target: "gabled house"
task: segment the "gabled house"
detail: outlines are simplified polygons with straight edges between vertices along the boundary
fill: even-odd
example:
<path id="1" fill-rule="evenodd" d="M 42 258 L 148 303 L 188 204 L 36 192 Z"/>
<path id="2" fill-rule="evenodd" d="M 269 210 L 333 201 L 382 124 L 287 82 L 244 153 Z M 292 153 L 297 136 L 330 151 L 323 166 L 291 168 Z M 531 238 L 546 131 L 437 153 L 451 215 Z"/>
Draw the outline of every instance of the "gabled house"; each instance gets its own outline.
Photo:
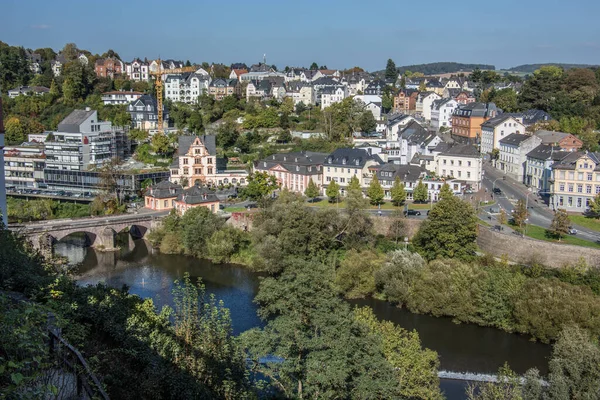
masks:
<path id="1" fill-rule="evenodd" d="M 550 145 L 559 147 L 564 150 L 569 151 L 575 151 L 580 149 L 583 145 L 583 141 L 576 136 L 569 133 L 560 132 L 554 131 L 538 130 L 533 134 L 542 140 L 542 144 Z"/>
<path id="2" fill-rule="evenodd" d="M 115 105 L 128 104 L 140 98 L 144 93 L 131 90 L 132 91 L 111 91 L 103 93 L 101 97 L 104 105 Z"/>
<path id="3" fill-rule="evenodd" d="M 144 197 L 145 208 L 158 211 L 169 210 L 175 208 L 175 202 L 180 194 L 183 192 L 182 186 L 168 181 L 163 181 L 147 188 Z"/>
<path id="4" fill-rule="evenodd" d="M 428 92 L 423 92 L 419 93 L 416 103 L 416 113 L 421 114 L 426 121 L 431 121 L 431 115 L 432 105 L 435 100 L 441 99 L 441 96 L 434 92 L 426 91 Z"/>
<path id="5" fill-rule="evenodd" d="M 246 69 L 232 69 L 230 75 L 229 74 L 229 79 L 235 79 L 240 80 L 242 75 L 248 73 L 248 70 Z"/>
<path id="6" fill-rule="evenodd" d="M 550 193 L 551 185 L 552 165 L 560 161 L 566 157 L 571 153 L 554 146 L 550 145 L 541 144 L 526 154 L 526 167 L 525 184 L 535 189 L 539 193 L 546 196 Z"/>
<path id="7" fill-rule="evenodd" d="M 212 81 L 209 86 L 208 94 L 216 100 L 218 101 L 222 100 L 225 96 L 234 96 L 239 97 L 241 94 L 241 85 L 237 79 L 223 79 L 219 78 Z"/>
<path id="8" fill-rule="evenodd" d="M 463 143 L 476 143 L 481 141 L 482 131 L 481 125 L 489 119 L 494 118 L 497 114 L 497 109 L 495 103 L 483 103 L 475 102 L 460 106 L 455 109 L 452 115 L 452 138 Z"/>
<path id="9" fill-rule="evenodd" d="M 366 150 L 360 149 L 341 148 L 336 150 L 327 156 L 323 164 L 323 185 L 325 189 L 333 180 L 340 185 L 340 192 L 344 196 L 351 178 L 356 175 L 361 187 L 366 187 L 372 176 L 369 167 L 376 164 L 382 164 L 382 160 L 376 155 L 370 155 Z"/>
<path id="10" fill-rule="evenodd" d="M 316 99 L 315 92 L 312 86 L 304 82 L 298 81 L 288 82 L 286 86 L 286 96 L 291 97 L 295 105 L 302 102 L 306 106 L 313 105 L 316 103 Z"/>
<path id="11" fill-rule="evenodd" d="M 423 168 L 419 166 L 409 165 L 403 165 L 391 163 L 387 163 L 382 165 L 376 165 L 372 167 L 384 191 L 384 198 L 389 200 L 391 197 L 391 190 L 397 177 L 404 186 L 408 200 L 412 200 L 412 193 L 418 182 L 426 177 L 427 171 Z"/>
<path id="12" fill-rule="evenodd" d="M 160 129 L 165 127 L 158 127 L 158 107 L 156 99 L 149 95 L 143 95 L 129 103 L 127 107 L 127 111 L 130 115 L 132 124 L 135 128 L 145 130 Z M 163 102 L 163 121 L 168 124 L 168 120 L 169 116 L 168 111 Z"/>
<path id="13" fill-rule="evenodd" d="M 324 153 L 310 152 L 299 152 L 297 153 L 284 153 L 274 154 L 253 164 L 253 171 L 265 172 L 275 177 L 281 189 L 287 189 L 296 193 L 304 194 L 311 180 L 315 183 L 320 191 L 323 180 L 323 163 L 328 154 Z"/>
<path id="14" fill-rule="evenodd" d="M 543 123 L 552 120 L 552 117 L 546 112 L 542 110 L 531 109 L 523 112 L 517 113 L 512 113 L 510 114 L 522 123 L 526 127 L 532 126 L 538 123 Z"/>
<path id="15" fill-rule="evenodd" d="M 146 81 L 150 80 L 149 69 L 149 65 L 147 62 L 143 61 L 137 58 L 130 63 L 125 64 L 125 72 L 128 78 L 129 79 L 135 81 Z"/>
<path id="16" fill-rule="evenodd" d="M 430 91 L 442 96 L 444 91 L 444 86 L 439 80 L 435 79 L 431 79 L 426 82 L 426 91 Z"/>
<path id="17" fill-rule="evenodd" d="M 600 193 L 600 152 L 571 152 L 566 157 L 552 165 L 552 175 L 550 179 L 551 185 L 551 193 L 550 204 L 552 208 L 563 208 L 570 212 L 583 212 L 588 211 L 592 200 Z"/>
<path id="18" fill-rule="evenodd" d="M 467 187 L 475 191 L 480 190 L 483 173 L 483 164 L 481 155 L 479 151 L 475 146 L 467 144 L 455 144 L 438 153 L 435 157 L 436 172 L 437 176 L 446 177 L 450 179 L 455 178 L 459 180 L 464 181 Z"/>
<path id="19" fill-rule="evenodd" d="M 21 95 L 36 95 L 40 96 L 49 93 L 50 89 L 46 87 L 40 86 L 20 86 L 16 88 L 9 90 L 8 93 L 9 98 L 15 98 Z"/>
<path id="20" fill-rule="evenodd" d="M 381 96 L 384 94 L 384 90 L 386 86 L 387 86 L 385 82 L 381 80 L 377 80 L 368 84 L 366 88 L 364 90 L 364 94 L 367 95 L 372 95 Z"/>
<path id="21" fill-rule="evenodd" d="M 388 157 L 389 160 L 401 164 L 408 164 L 416 154 L 428 155 L 432 155 L 432 152 L 441 140 L 442 139 L 433 132 L 429 131 L 416 121 L 413 120 L 403 128 L 399 136 L 399 141 L 400 155 L 399 159 L 390 157 Z"/>
<path id="22" fill-rule="evenodd" d="M 394 103 L 393 108 L 394 112 L 399 113 L 408 114 L 416 112 L 416 103 L 419 92 L 416 90 L 404 89 L 399 91 L 394 97 Z"/>
<path id="23" fill-rule="evenodd" d="M 499 149 L 499 141 L 504 138 L 514 133 L 525 134 L 525 126 L 512 116 L 505 114 L 501 114 L 484 122 L 481 126 L 481 139 L 480 148 L 481 154 L 490 154 L 495 149 Z"/>
<path id="24" fill-rule="evenodd" d="M 368 110 L 372 112 L 373 116 L 376 121 L 381 119 L 382 107 L 382 97 L 375 95 L 356 95 L 352 98 L 357 102 L 360 101 L 363 106 Z"/>
<path id="25" fill-rule="evenodd" d="M 164 81 L 164 92 L 165 98 L 175 102 L 183 102 L 187 104 L 196 104 L 198 101 L 198 97 L 208 92 L 210 82 L 210 78 L 207 76 L 190 72 L 179 74 L 169 74 Z"/>
<path id="26" fill-rule="evenodd" d="M 320 96 L 321 106 L 321 110 L 325 109 L 333 104 L 340 102 L 348 97 L 347 90 L 347 86 L 342 85 L 330 86 L 322 87 L 318 92 Z"/>
<path id="27" fill-rule="evenodd" d="M 108 77 L 112 79 L 126 72 L 122 61 L 116 58 L 112 58 L 101 58 L 96 60 L 95 65 L 95 72 L 98 77 Z"/>
<path id="28" fill-rule="evenodd" d="M 542 141 L 539 137 L 514 133 L 504 138 L 499 140 L 500 150 L 499 159 L 497 163 L 502 171 L 510 177 L 520 182 L 524 182 L 525 178 L 527 154 L 540 145 Z"/>
<path id="29" fill-rule="evenodd" d="M 407 126 L 410 122 L 415 121 L 414 117 L 404 114 L 390 114 L 388 116 L 386 130 L 386 137 L 387 141 L 391 143 L 395 143 L 396 146 L 392 145 L 389 147 L 399 147 L 398 140 L 402 129 Z"/>
<path id="30" fill-rule="evenodd" d="M 197 207 L 207 207 L 213 214 L 219 211 L 220 202 L 215 192 L 205 187 L 199 185 L 195 185 L 187 189 L 184 189 L 178 196 L 174 203 L 175 204 L 175 208 L 180 215 L 184 215 L 188 210 Z"/>
<path id="31" fill-rule="evenodd" d="M 452 115 L 454 111 L 458 106 L 458 101 L 457 103 L 455 99 L 448 98 L 433 100 L 431 111 L 431 125 L 436 131 L 440 131 L 441 128 L 452 128 Z"/>
<path id="32" fill-rule="evenodd" d="M 55 77 L 57 77 L 61 75 L 62 68 L 67 62 L 66 58 L 62 54 L 58 54 L 55 58 L 56 59 L 51 62 L 51 68 Z"/>

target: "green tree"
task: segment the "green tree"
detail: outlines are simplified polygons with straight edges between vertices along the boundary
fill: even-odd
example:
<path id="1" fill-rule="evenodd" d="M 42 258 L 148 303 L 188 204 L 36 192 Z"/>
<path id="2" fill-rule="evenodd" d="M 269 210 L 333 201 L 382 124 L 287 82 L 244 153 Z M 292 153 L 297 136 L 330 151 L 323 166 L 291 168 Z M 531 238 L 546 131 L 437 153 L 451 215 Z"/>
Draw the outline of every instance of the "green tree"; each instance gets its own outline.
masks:
<path id="1" fill-rule="evenodd" d="M 51 84 L 49 94 L 51 95 L 53 99 L 58 99 L 56 98 L 60 97 L 60 92 L 57 84 L 55 80 L 53 78 Z"/>
<path id="2" fill-rule="evenodd" d="M 216 137 L 217 143 L 220 147 L 227 149 L 233 146 L 236 142 L 239 136 L 236 124 L 233 122 L 227 121 L 219 127 L 218 132 Z"/>
<path id="3" fill-rule="evenodd" d="M 10 144 L 20 144 L 26 140 L 25 128 L 21 120 L 17 117 L 10 117 L 5 123 L 6 141 Z"/>
<path id="4" fill-rule="evenodd" d="M 193 112 L 189 117 L 187 120 L 187 125 L 191 132 L 198 134 L 202 133 L 204 130 L 203 121 L 202 116 L 200 112 Z"/>
<path id="5" fill-rule="evenodd" d="M 195 207 L 186 211 L 180 220 L 181 230 L 181 241 L 184 246 L 186 253 L 199 257 L 207 257 L 209 254 L 206 244 L 213 234 L 221 228 L 224 222 L 223 219 L 212 212 L 206 207 Z"/>
<path id="6" fill-rule="evenodd" d="M 315 62 L 313 62 L 310 66 L 310 68 L 308 69 L 315 71 L 319 69 L 318 64 Z"/>
<path id="7" fill-rule="evenodd" d="M 514 112 L 518 111 L 517 101 L 518 103 L 517 93 L 511 88 L 506 88 L 500 90 L 494 91 L 489 101 L 495 103 L 497 107 L 501 108 L 505 112 Z"/>
<path id="8" fill-rule="evenodd" d="M 386 80 L 396 80 L 398 76 L 398 72 L 395 64 L 393 60 L 388 58 L 385 71 L 385 76 Z"/>
<path id="9" fill-rule="evenodd" d="M 454 196 L 454 194 L 451 189 L 448 183 L 444 183 L 441 188 L 440 190 L 439 197 L 441 199 Z"/>
<path id="10" fill-rule="evenodd" d="M 502 225 L 506 225 L 507 223 L 507 215 L 505 210 L 504 209 L 500 209 L 499 217 L 498 218 L 498 222 Z"/>
<path id="11" fill-rule="evenodd" d="M 425 92 L 427 90 L 425 80 L 422 80 L 419 85 L 419 91 L 421 92 Z"/>
<path id="12" fill-rule="evenodd" d="M 569 217 L 565 209 L 558 209 L 555 213 L 549 229 L 547 230 L 548 234 L 558 238 L 559 241 L 565 236 L 569 233 L 570 223 Z"/>
<path id="13" fill-rule="evenodd" d="M 407 235 L 407 228 L 406 219 L 403 214 L 399 209 L 394 210 L 388 231 L 387 237 L 394 241 L 397 246 L 399 241 L 404 239 Z"/>
<path id="14" fill-rule="evenodd" d="M 247 243 L 247 234 L 236 228 L 226 226 L 213 233 L 209 240 L 207 242 L 207 248 L 209 256 L 213 262 L 218 263 L 228 262 L 234 254 L 238 253 Z"/>
<path id="15" fill-rule="evenodd" d="M 430 260 L 438 258 L 449 258 L 472 259 L 476 253 L 477 247 L 475 242 L 477 235 L 477 218 L 472 206 L 455 196 L 442 198 L 430 211 L 428 219 L 423 222 L 417 234 L 413 239 L 413 244 L 424 257 Z"/>
<path id="16" fill-rule="evenodd" d="M 491 153 L 491 160 L 495 161 L 494 162 L 494 164 L 499 160 L 500 154 L 500 150 L 498 148 L 494 148 Z"/>
<path id="17" fill-rule="evenodd" d="M 298 115 L 302 114 L 303 112 L 307 110 L 307 108 L 305 104 L 301 101 L 300 102 L 296 104 L 295 109 L 295 113 Z"/>
<path id="18" fill-rule="evenodd" d="M 400 387 L 401 398 L 414 399 L 423 399 L 440 400 L 444 398 L 440 392 L 438 375 L 439 361 L 437 353 L 431 350 L 423 348 L 419 337 L 416 331 L 409 332 L 390 321 L 379 321 L 369 307 L 355 309 L 355 318 L 367 327 L 371 333 L 381 337 L 383 353 L 396 372 Z"/>
<path id="19" fill-rule="evenodd" d="M 590 214 L 596 218 L 600 218 L 600 194 L 599 194 L 594 197 L 594 198 L 590 203 Z"/>
<path id="20" fill-rule="evenodd" d="M 148 139 L 149 135 L 148 131 L 140 129 L 133 129 L 129 131 L 129 138 L 139 143 L 142 142 L 146 141 Z"/>
<path id="21" fill-rule="evenodd" d="M 361 113 L 359 123 L 361 133 L 362 132 L 363 132 L 367 133 L 375 131 L 377 124 L 372 112 L 368 110 L 365 110 Z"/>
<path id="22" fill-rule="evenodd" d="M 400 207 L 405 203 L 406 199 L 406 193 L 404 185 L 401 181 L 399 177 L 396 177 L 390 193 L 391 195 L 392 202 L 395 206 Z"/>
<path id="23" fill-rule="evenodd" d="M 162 132 L 158 132 L 153 135 L 151 140 L 152 146 L 153 151 L 158 154 L 165 154 L 169 152 L 169 140 L 167 136 L 163 133 Z"/>
<path id="24" fill-rule="evenodd" d="M 326 189 L 326 194 L 329 199 L 329 203 L 335 202 L 339 200 L 340 194 L 340 187 L 336 182 L 332 180 L 329 184 Z"/>
<path id="25" fill-rule="evenodd" d="M 354 175 L 350 178 L 349 183 L 347 189 L 348 191 L 353 190 L 362 190 L 359 179 L 358 178 L 356 175 Z"/>
<path id="26" fill-rule="evenodd" d="M 427 186 L 421 181 L 423 180 L 419 180 L 419 182 L 415 187 L 413 190 L 413 201 L 417 203 L 423 203 L 427 202 L 428 197 L 428 193 Z"/>
<path id="27" fill-rule="evenodd" d="M 248 184 L 242 191 L 242 197 L 256 201 L 261 200 L 269 196 L 280 187 L 280 186 L 275 177 L 265 172 L 253 172 L 248 177 Z"/>
<path id="28" fill-rule="evenodd" d="M 519 100 L 519 106 L 523 109 L 529 109 L 536 108 L 546 111 L 550 111 L 559 94 L 561 81 L 563 76 L 563 69 L 555 66 L 544 66 L 534 72 L 530 78 L 526 80 L 520 93 Z"/>
<path id="29" fill-rule="evenodd" d="M 375 285 L 374 274 L 381 266 L 383 259 L 382 255 L 370 250 L 366 250 L 361 252 L 354 250 L 347 252 L 345 257 L 341 262 L 339 267 L 336 271 L 335 278 L 335 285 L 346 298 L 361 298 L 371 295 L 375 292 Z"/>
<path id="30" fill-rule="evenodd" d="M 319 196 L 319 189 L 315 182 L 311 179 L 310 179 L 307 187 L 305 191 L 305 195 L 310 199 L 313 199 Z"/>
<path id="31" fill-rule="evenodd" d="M 537 398 L 523 398 L 520 377 L 505 364 L 504 366 L 500 368 L 497 375 L 498 381 L 492 383 L 470 384 L 467 390 L 467 396 L 468 400 L 540 400 Z"/>
<path id="32" fill-rule="evenodd" d="M 523 229 L 524 226 L 529 216 L 529 213 L 526 207 L 526 202 L 521 199 L 519 199 L 515 207 L 512 212 L 512 217 L 514 220 L 515 224 L 519 229 Z"/>
<path id="33" fill-rule="evenodd" d="M 384 191 L 375 173 L 367 191 L 367 195 L 370 199 L 370 204 L 378 206 L 384 203 Z"/>

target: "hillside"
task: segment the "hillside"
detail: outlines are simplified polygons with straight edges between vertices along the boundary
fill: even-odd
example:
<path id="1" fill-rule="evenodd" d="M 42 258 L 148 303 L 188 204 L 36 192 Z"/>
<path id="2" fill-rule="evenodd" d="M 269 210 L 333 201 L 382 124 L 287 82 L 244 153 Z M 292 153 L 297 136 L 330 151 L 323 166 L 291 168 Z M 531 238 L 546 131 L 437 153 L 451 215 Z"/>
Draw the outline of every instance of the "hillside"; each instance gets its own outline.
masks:
<path id="1" fill-rule="evenodd" d="M 527 73 L 532 73 L 536 70 L 543 66 L 549 66 L 549 65 L 562 67 L 564 69 L 579 68 L 583 68 L 598 67 L 598 65 L 582 64 L 577 64 L 555 63 L 546 63 L 542 64 L 527 64 L 521 65 L 508 69 L 507 71 Z"/>
<path id="2" fill-rule="evenodd" d="M 435 62 L 437 63 L 420 64 L 397 67 L 399 73 L 404 73 L 405 71 L 420 72 L 426 75 L 431 75 L 448 73 L 473 71 L 476 67 L 483 70 L 495 70 L 495 66 L 483 64 L 467 64 L 452 62 Z M 376 75 L 384 75 L 385 70 L 372 72 Z"/>

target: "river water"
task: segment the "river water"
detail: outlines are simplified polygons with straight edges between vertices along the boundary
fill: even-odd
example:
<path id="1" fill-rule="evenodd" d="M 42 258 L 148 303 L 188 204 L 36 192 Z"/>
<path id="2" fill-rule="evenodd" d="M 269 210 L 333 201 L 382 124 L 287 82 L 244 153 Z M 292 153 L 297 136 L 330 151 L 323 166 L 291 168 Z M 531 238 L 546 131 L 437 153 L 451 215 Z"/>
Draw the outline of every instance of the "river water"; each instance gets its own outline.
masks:
<path id="1" fill-rule="evenodd" d="M 102 282 L 114 287 L 129 286 L 130 292 L 145 298 L 150 297 L 159 308 L 170 303 L 173 280 L 181 279 L 186 271 L 193 280 L 201 278 L 207 293 L 213 294 L 230 308 L 234 334 L 238 334 L 250 328 L 263 326 L 263 322 L 256 315 L 257 306 L 252 301 L 258 289 L 259 275 L 239 266 L 228 264 L 213 264 L 209 261 L 178 255 L 164 255 L 154 250 L 143 240 L 125 242 L 122 250 L 118 253 L 103 253 L 84 246 L 82 242 L 72 241 L 56 243 L 56 253 L 68 257 L 71 263 L 81 264 L 75 277 L 81 285 L 94 284 Z M 469 324 L 455 324 L 448 318 L 438 318 L 412 313 L 376 299 L 351 300 L 352 304 L 371 307 L 379 318 L 391 321 L 409 330 L 417 330 L 424 346 L 436 351 L 440 357 L 440 370 L 481 374 L 493 374 L 506 362 L 517 372 L 521 374 L 535 366 L 543 374 L 547 374 L 550 346 L 530 341 L 527 337 Z M 464 399 L 465 382 L 442 379 L 441 386 L 448 399 Z"/>

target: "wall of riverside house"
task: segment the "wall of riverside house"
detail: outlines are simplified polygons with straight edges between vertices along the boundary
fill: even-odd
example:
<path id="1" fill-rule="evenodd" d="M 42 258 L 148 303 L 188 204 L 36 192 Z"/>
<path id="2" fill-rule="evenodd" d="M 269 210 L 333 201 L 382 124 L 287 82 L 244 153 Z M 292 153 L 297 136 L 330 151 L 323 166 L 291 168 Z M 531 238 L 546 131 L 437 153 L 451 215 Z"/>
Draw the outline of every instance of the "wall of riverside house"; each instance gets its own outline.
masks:
<path id="1" fill-rule="evenodd" d="M 5 140 L 3 120 L 2 105 L 2 101 L 0 98 L 0 213 L 2 217 L 2 223 L 7 226 L 7 212 L 6 189 L 5 182 L 4 159 L 4 148 Z"/>

